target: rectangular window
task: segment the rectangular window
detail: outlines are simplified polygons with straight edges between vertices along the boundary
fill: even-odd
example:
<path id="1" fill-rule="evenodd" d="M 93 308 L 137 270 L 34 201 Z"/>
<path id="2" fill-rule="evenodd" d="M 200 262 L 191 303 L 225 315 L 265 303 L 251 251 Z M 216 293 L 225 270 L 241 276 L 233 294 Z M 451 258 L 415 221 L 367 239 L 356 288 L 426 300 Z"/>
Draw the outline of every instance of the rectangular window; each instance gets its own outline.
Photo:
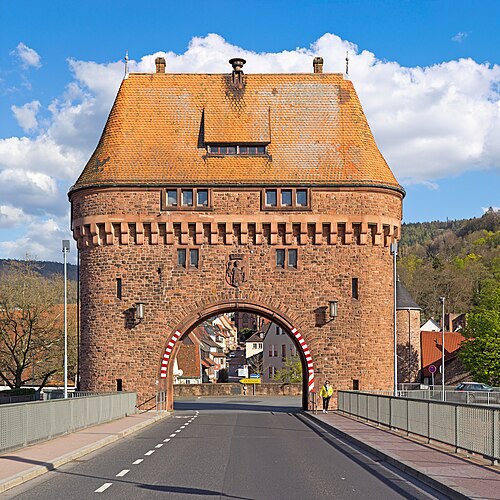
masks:
<path id="1" fill-rule="evenodd" d="M 281 335 L 282 333 L 282 329 L 280 327 L 276 327 L 276 335 Z"/>
<path id="2" fill-rule="evenodd" d="M 256 343 L 253 344 L 253 349 L 257 349 L 258 348 Z"/>
<path id="3" fill-rule="evenodd" d="M 296 193 L 296 205 L 299 206 L 304 207 L 302 206 L 307 206 L 307 190 L 297 190 Z"/>
<path id="4" fill-rule="evenodd" d="M 269 367 L 268 368 L 268 376 L 270 379 L 274 378 L 275 372 L 275 368 L 271 366 Z"/>
<path id="5" fill-rule="evenodd" d="M 198 268 L 199 266 L 199 250 L 197 249 L 190 249 L 189 252 L 189 261 L 190 267 Z"/>
<path id="6" fill-rule="evenodd" d="M 215 146 L 210 146 L 210 153 L 215 154 L 228 155 L 232 155 L 236 154 L 236 146 L 221 146 L 213 145 Z"/>
<path id="7" fill-rule="evenodd" d="M 264 155 L 266 151 L 265 146 L 239 146 L 238 150 L 240 155 Z"/>
<path id="8" fill-rule="evenodd" d="M 297 268 L 297 263 L 298 259 L 297 254 L 297 249 L 288 249 L 288 267 Z"/>
<path id="9" fill-rule="evenodd" d="M 123 384 L 122 379 L 116 379 L 117 391 L 118 392 L 124 391 L 123 390 Z"/>
<path id="10" fill-rule="evenodd" d="M 197 206 L 208 207 L 208 190 L 197 190 Z"/>
<path id="11" fill-rule="evenodd" d="M 269 357 L 277 357 L 278 353 L 277 346 L 272 344 L 270 344 L 269 347 Z"/>
<path id="12" fill-rule="evenodd" d="M 290 346 L 290 355 L 293 357 L 297 356 L 298 352 L 297 354 L 297 349 L 294 345 Z"/>
<path id="13" fill-rule="evenodd" d="M 359 389 L 359 380 L 357 379 L 353 379 L 353 388 L 352 390 L 358 391 Z"/>
<path id="14" fill-rule="evenodd" d="M 118 299 L 122 299 L 122 278 L 117 278 L 116 281 L 116 296 Z"/>
<path id="15" fill-rule="evenodd" d="M 182 205 L 185 206 L 192 206 L 193 204 L 193 191 L 191 190 L 183 190 L 182 193 Z"/>
<path id="16" fill-rule="evenodd" d="M 185 269 L 186 265 L 186 249 L 178 249 L 177 252 L 177 262 L 178 266 L 184 267 Z"/>
<path id="17" fill-rule="evenodd" d="M 357 299 L 359 299 L 358 282 L 358 278 L 352 278 L 352 298 Z"/>
<path id="18" fill-rule="evenodd" d="M 292 205 L 292 191 L 290 190 L 282 190 L 281 193 L 281 206 L 288 207 Z"/>
<path id="19" fill-rule="evenodd" d="M 281 356 L 284 358 L 286 358 L 287 354 L 287 347 L 284 343 L 282 346 L 281 344 Z"/>
<path id="20" fill-rule="evenodd" d="M 177 190 L 168 190 L 167 193 L 167 205 L 170 206 L 177 206 L 178 204 L 178 195 Z"/>
<path id="21" fill-rule="evenodd" d="M 276 252 L 276 267 L 283 268 L 285 267 L 285 250 L 283 249 L 277 249 Z"/>
<path id="22" fill-rule="evenodd" d="M 277 191 L 275 190 L 270 190 L 266 191 L 266 206 L 277 206 Z"/>

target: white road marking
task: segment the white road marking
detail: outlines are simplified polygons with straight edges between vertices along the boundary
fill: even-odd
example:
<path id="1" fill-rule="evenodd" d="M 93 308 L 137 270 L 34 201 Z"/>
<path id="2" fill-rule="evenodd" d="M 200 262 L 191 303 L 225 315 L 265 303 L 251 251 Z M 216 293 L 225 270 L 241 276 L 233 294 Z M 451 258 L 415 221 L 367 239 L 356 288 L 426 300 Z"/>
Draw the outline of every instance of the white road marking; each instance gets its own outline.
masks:
<path id="1" fill-rule="evenodd" d="M 179 428 L 182 429 L 183 429 L 187 426 L 184 425 Z"/>
<path id="2" fill-rule="evenodd" d="M 158 444 L 154 447 L 157 448 L 161 448 L 163 445 L 163 443 L 159 443 L 161 444 Z"/>
<path id="3" fill-rule="evenodd" d="M 144 459 L 138 459 L 134 461 L 133 464 L 133 465 L 137 465 L 141 463 L 143 460 Z"/>
<path id="4" fill-rule="evenodd" d="M 115 476 L 118 477 L 122 477 L 124 476 L 129 472 L 131 471 L 129 469 L 125 469 L 121 471 Z"/>
<path id="5" fill-rule="evenodd" d="M 111 483 L 104 483 L 102 486 L 95 490 L 95 492 L 99 493 L 103 492 L 113 484 Z"/>
<path id="6" fill-rule="evenodd" d="M 180 433 L 181 431 L 181 429 L 179 429 L 174 432 L 176 433 Z"/>
<path id="7" fill-rule="evenodd" d="M 170 441 L 170 438 L 167 438 L 162 441 L 165 442 L 165 443 Z"/>
<path id="8" fill-rule="evenodd" d="M 170 438 L 172 438 L 176 436 L 175 432 L 174 434 L 172 434 L 171 433 Z"/>
<path id="9" fill-rule="evenodd" d="M 144 456 L 149 456 L 153 454 L 155 451 L 156 450 L 150 450 L 144 454 L 146 455 Z"/>

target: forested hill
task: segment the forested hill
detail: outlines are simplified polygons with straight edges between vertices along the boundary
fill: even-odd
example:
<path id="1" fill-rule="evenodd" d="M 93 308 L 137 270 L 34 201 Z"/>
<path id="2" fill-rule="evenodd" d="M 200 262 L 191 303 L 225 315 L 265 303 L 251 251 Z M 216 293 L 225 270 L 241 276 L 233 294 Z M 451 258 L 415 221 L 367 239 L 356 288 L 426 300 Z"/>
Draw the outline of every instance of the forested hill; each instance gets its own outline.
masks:
<path id="1" fill-rule="evenodd" d="M 500 279 L 500 212 L 490 209 L 480 218 L 439 222 L 412 223 L 403 225 L 398 264 L 398 273 L 415 300 L 423 308 L 423 318 L 441 318 L 439 296 L 446 296 L 446 311 L 458 313 L 468 312 L 479 303 L 481 295 L 487 287 L 497 286 Z"/>
<path id="2" fill-rule="evenodd" d="M 36 268 L 40 275 L 45 277 L 49 277 L 53 275 L 64 275 L 63 263 L 52 262 L 46 261 L 36 261 Z M 77 265 L 67 264 L 67 274 L 69 280 L 76 281 L 77 277 Z M 20 261 L 8 259 L 0 259 L 0 271 L 6 268 L 15 263 Z"/>

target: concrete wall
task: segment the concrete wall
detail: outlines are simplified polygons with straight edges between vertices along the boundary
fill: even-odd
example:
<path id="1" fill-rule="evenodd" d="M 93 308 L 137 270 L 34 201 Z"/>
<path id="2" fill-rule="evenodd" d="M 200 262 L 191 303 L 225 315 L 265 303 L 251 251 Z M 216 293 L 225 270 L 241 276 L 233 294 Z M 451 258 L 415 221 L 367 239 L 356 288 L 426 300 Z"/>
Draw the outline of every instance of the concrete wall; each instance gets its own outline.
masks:
<path id="1" fill-rule="evenodd" d="M 244 395 L 244 386 L 240 383 L 214 384 L 206 384 L 174 385 L 174 397 L 205 396 L 225 396 Z M 246 394 L 249 395 L 288 396 L 296 396 L 302 394 L 302 384 L 291 384 L 269 383 L 249 385 L 248 384 Z"/>

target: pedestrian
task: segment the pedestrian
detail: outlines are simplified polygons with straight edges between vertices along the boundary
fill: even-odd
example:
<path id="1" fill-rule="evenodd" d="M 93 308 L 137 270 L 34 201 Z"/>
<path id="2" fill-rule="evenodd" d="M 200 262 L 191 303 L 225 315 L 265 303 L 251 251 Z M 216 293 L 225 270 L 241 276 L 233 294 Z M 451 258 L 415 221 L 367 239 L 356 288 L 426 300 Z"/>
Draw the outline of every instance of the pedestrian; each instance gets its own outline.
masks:
<path id="1" fill-rule="evenodd" d="M 333 388 L 330 384 L 328 380 L 326 380 L 320 391 L 320 397 L 322 397 L 323 401 L 323 413 L 328 413 L 329 402 L 333 394 Z"/>

